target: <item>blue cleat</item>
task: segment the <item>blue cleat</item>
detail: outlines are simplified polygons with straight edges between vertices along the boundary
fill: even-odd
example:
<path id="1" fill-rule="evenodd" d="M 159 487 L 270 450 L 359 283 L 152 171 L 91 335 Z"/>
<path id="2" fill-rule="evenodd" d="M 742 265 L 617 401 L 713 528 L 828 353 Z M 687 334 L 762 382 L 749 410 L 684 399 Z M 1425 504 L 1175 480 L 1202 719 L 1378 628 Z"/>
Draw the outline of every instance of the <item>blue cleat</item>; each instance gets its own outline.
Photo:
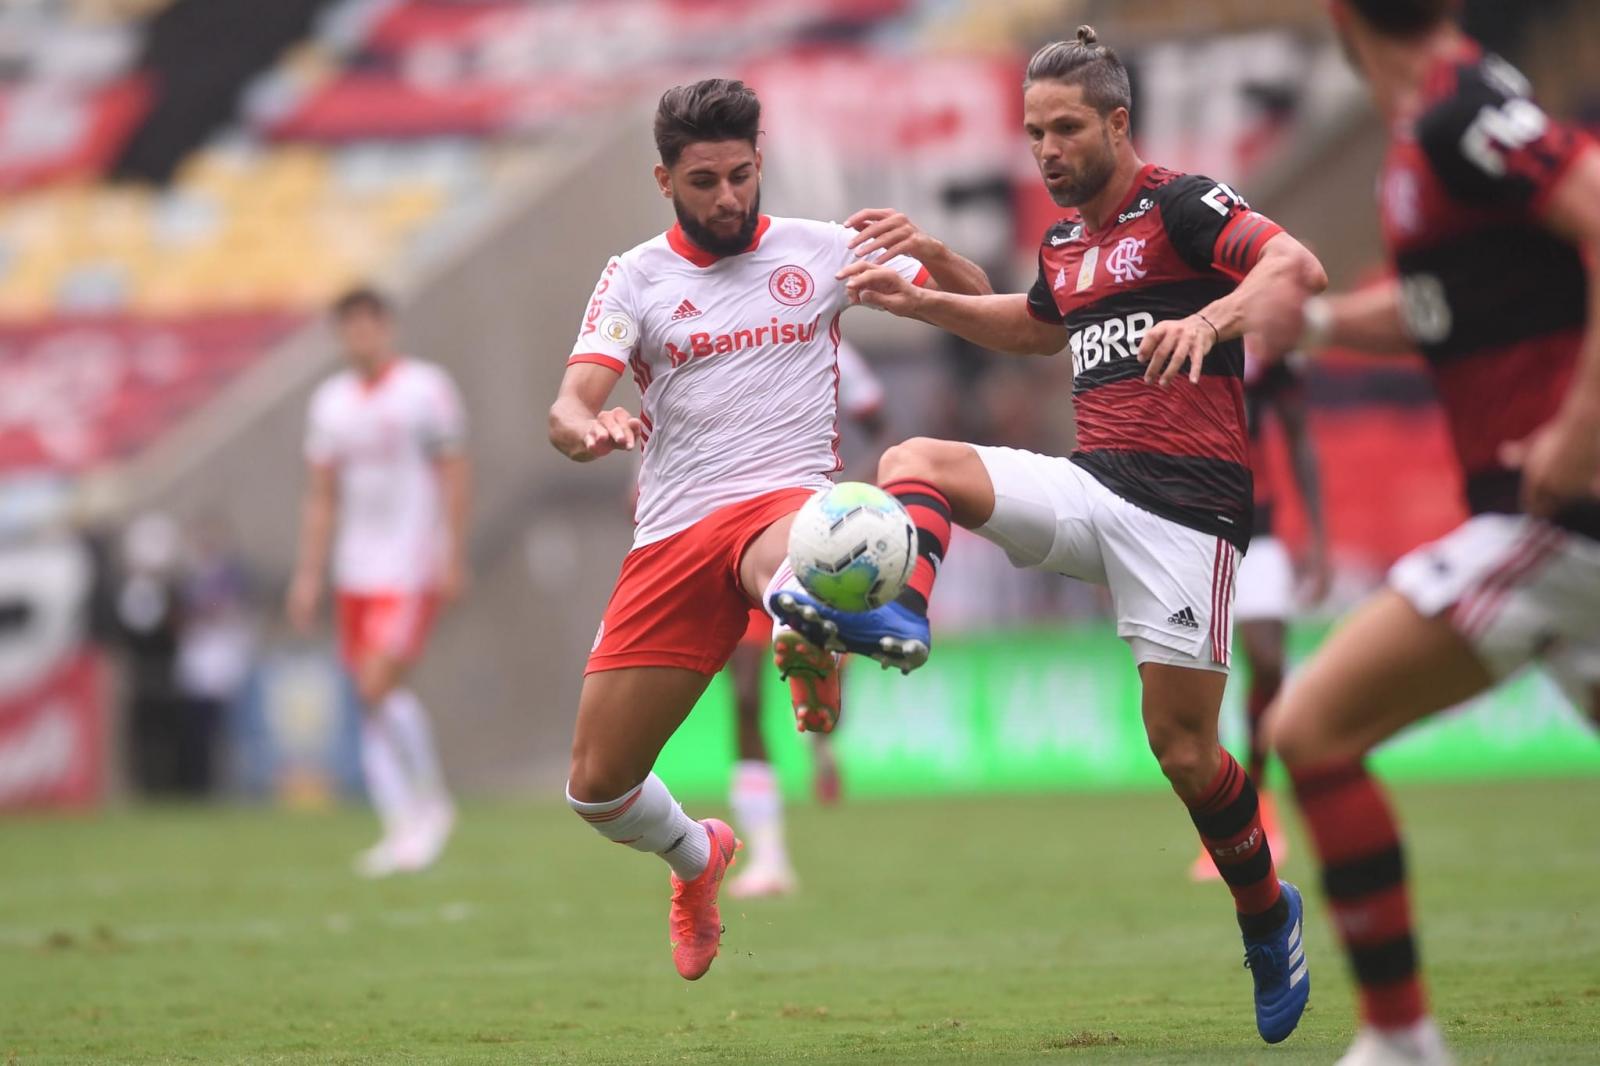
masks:
<path id="1" fill-rule="evenodd" d="M 874 659 L 887 667 L 893 666 L 907 674 L 927 662 L 931 643 L 930 626 L 927 618 L 898 603 L 892 603 L 861 613 L 839 611 L 798 590 L 785 589 L 772 595 L 770 605 L 781 621 L 816 646 L 840 653 L 854 653 Z"/>
<path id="2" fill-rule="evenodd" d="M 1269 1044 L 1276 1044 L 1290 1036 L 1297 1026 L 1309 999 L 1310 985 L 1309 971 L 1303 943 L 1303 906 L 1300 891 L 1287 881 L 1279 881 L 1283 896 L 1288 905 L 1288 918 L 1278 930 L 1261 939 L 1245 938 L 1246 957 L 1244 965 L 1251 970 L 1254 981 L 1256 1022 L 1260 1036 Z"/>

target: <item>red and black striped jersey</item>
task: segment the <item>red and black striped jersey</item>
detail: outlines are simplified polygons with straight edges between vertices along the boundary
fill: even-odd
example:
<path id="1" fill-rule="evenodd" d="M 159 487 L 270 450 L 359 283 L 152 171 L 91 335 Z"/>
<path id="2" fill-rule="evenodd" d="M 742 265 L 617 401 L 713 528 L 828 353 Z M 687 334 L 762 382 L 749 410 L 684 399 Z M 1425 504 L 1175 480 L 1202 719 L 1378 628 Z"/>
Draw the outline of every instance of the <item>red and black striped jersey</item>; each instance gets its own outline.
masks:
<path id="1" fill-rule="evenodd" d="M 1240 340 L 1222 342 L 1208 355 L 1198 387 L 1183 379 L 1166 389 L 1146 384 L 1137 354 L 1142 337 L 1156 322 L 1187 317 L 1233 290 L 1280 227 L 1255 211 L 1226 184 L 1149 165 L 1141 170 L 1126 201 L 1103 231 L 1090 234 L 1076 212 L 1048 229 L 1039 252 L 1039 276 L 1028 296 L 1028 309 L 1037 319 L 1069 327 L 1078 446 L 1071 458 L 1117 494 L 1139 506 L 1192 528 L 1222 537 L 1244 550 L 1251 535 L 1252 488 L 1242 391 L 1243 351 Z"/>
<path id="2" fill-rule="evenodd" d="M 1547 199 L 1569 167 L 1594 144 L 1585 134 L 1548 116 L 1530 98 L 1528 81 L 1511 64 L 1473 48 L 1437 64 L 1426 76 L 1421 110 L 1394 128 L 1379 187 L 1382 227 L 1398 275 L 1405 326 L 1429 362 L 1464 474 L 1467 504 L 1473 513 L 1519 511 L 1520 474 L 1499 462 L 1501 444 L 1523 439 L 1555 415 L 1573 378 L 1587 319 L 1587 273 L 1579 248 L 1540 222 Z M 1600 538 L 1600 500 L 1578 504 L 1558 521 Z"/>

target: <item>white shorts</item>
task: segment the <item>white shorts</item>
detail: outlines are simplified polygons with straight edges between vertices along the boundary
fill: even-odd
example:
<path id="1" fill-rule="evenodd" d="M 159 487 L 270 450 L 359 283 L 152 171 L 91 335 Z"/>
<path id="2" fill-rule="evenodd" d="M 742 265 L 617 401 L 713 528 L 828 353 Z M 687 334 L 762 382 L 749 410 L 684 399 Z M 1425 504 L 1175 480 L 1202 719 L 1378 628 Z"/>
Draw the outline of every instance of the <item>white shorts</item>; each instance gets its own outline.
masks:
<path id="1" fill-rule="evenodd" d="M 1230 654 L 1234 576 L 1241 553 L 1225 540 L 1153 514 L 1121 498 L 1069 459 L 998 447 L 974 447 L 993 484 L 997 504 L 989 521 L 976 532 L 1005 550 L 1014 566 L 1041 569 L 1109 587 L 1115 606 L 1118 635 L 1128 642 L 1138 663 L 1153 662 L 1226 672 Z"/>
<path id="2" fill-rule="evenodd" d="M 1253 538 L 1239 568 L 1236 597 L 1233 610 L 1237 622 L 1263 621 L 1284 621 L 1293 615 L 1293 570 L 1289 555 L 1282 541 L 1272 535 Z"/>
<path id="3" fill-rule="evenodd" d="M 1410 552 L 1390 570 L 1389 584 L 1425 617 L 1446 616 L 1497 680 L 1538 659 L 1580 710 L 1593 715 L 1600 712 L 1596 697 L 1600 681 L 1600 543 L 1530 516 L 1489 514 L 1475 516 L 1441 539 Z"/>

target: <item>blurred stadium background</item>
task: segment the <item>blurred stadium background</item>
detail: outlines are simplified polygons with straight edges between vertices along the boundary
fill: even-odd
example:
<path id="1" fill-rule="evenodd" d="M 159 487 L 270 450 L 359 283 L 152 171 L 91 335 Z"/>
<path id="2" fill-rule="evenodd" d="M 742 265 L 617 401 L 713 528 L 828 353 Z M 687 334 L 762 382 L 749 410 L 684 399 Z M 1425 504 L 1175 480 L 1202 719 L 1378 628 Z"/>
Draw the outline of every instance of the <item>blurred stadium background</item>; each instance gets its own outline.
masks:
<path id="1" fill-rule="evenodd" d="M 465 795 L 551 798 L 563 774 L 583 657 L 627 541 L 628 464 L 571 465 L 545 444 L 544 417 L 591 286 L 607 257 L 665 228 L 671 218 L 650 181 L 649 111 L 663 87 L 716 72 L 750 80 L 765 102 L 766 211 L 840 220 L 858 207 L 892 205 L 979 262 L 1013 292 L 1032 282 L 1038 236 L 1053 216 L 1020 134 L 1020 74 L 1031 49 L 1090 21 L 1132 68 L 1142 155 L 1227 180 L 1317 250 L 1339 288 L 1381 269 L 1372 188 L 1384 135 L 1312 0 L 19 0 L 0 1 L 0 810 L 101 809 L 179 793 L 317 808 L 360 795 L 351 741 L 355 713 L 328 643 L 291 639 L 278 609 L 293 557 L 306 397 L 338 361 L 322 312 L 347 284 L 370 280 L 399 297 L 406 350 L 445 365 L 464 389 L 476 472 L 472 595 L 443 621 L 416 683 L 437 717 L 449 777 Z M 936 604 L 942 645 L 929 669 L 907 680 L 856 670 L 839 750 L 851 795 L 1163 787 L 1140 733 L 1127 659 L 1091 589 L 1011 568 L 987 543 L 957 543 Z M 1460 519 L 1444 429 L 1418 366 L 1332 352 L 1314 368 L 1309 392 L 1330 520 L 1335 591 L 1294 635 L 1302 652 L 1405 551 Z M 857 310 L 844 325 L 887 383 L 890 439 L 926 433 L 1061 452 L 1072 443 L 1067 363 L 993 358 L 928 329 Z M 1401 779 L 1600 775 L 1600 749 L 1546 682 L 1532 675 L 1447 722 L 1404 739 L 1385 757 Z M 1550 109 L 1600 125 L 1600 9 L 1586 0 L 1468 0 L 1468 28 L 1529 71 Z M 720 691 L 669 750 L 662 773 L 689 799 L 724 795 L 732 742 Z M 803 793 L 805 748 L 777 742 L 786 783 Z M 1304 548 L 1307 523 L 1293 503 L 1281 522 L 1291 548 Z M 867 442 L 847 439 L 847 456 L 863 471 Z M 1228 737 L 1239 737 L 1239 695 L 1230 694 Z"/>

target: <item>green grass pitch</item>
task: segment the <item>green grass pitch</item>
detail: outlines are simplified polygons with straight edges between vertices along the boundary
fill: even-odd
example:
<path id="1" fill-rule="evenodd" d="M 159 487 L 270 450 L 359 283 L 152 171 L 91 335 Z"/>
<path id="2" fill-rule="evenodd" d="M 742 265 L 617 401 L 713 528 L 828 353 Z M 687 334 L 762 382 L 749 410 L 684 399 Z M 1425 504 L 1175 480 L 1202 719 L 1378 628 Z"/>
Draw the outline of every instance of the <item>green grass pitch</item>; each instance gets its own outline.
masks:
<path id="1" fill-rule="evenodd" d="M 1308 888 L 1313 1004 L 1296 1036 L 1270 1049 L 1253 1034 L 1249 980 L 1223 888 L 1184 880 L 1196 846 L 1183 812 L 1170 796 L 1141 794 L 860 803 L 792 811 L 791 841 L 805 890 L 794 899 L 724 906 L 724 951 L 706 979 L 690 985 L 673 973 L 666 937 L 667 870 L 658 860 L 604 842 L 559 806 L 470 806 L 441 866 L 419 877 L 364 884 L 347 871 L 374 826 L 362 811 L 300 816 L 256 811 L 167 811 L 0 822 L 0 1062 L 11 1063 L 830 1063 L 1332 1063 L 1351 1036 L 1350 991 L 1301 845 L 1284 870 Z M 1401 793 L 1437 1012 L 1464 1064 L 1600 1063 L 1600 780 L 1407 789 Z"/>

